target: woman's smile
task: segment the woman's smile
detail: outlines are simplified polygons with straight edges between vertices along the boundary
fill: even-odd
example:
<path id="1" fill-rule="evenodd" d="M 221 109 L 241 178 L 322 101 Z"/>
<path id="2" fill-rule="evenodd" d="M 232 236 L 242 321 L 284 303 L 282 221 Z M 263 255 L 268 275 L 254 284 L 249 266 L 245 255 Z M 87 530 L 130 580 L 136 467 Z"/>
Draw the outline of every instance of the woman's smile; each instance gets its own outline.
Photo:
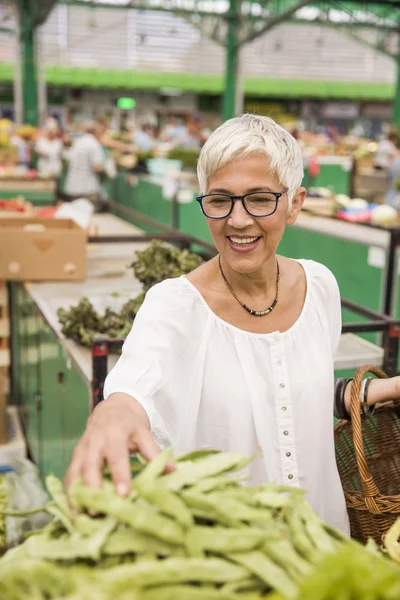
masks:
<path id="1" fill-rule="evenodd" d="M 258 247 L 261 240 L 261 236 L 241 235 L 234 234 L 227 237 L 228 241 L 231 248 L 234 252 L 248 253 L 254 251 Z"/>

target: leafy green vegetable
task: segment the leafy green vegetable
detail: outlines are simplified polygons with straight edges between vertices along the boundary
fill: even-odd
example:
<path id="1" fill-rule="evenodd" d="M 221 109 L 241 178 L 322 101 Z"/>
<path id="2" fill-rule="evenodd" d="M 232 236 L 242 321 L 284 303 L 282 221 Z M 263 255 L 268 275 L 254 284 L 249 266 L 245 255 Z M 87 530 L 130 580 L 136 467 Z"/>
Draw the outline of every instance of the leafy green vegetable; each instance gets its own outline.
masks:
<path id="1" fill-rule="evenodd" d="M 111 338 L 120 338 L 125 339 L 131 329 L 132 324 L 149 288 L 165 279 L 178 277 L 188 273 L 199 266 L 202 262 L 201 257 L 186 250 L 180 250 L 173 246 L 161 242 L 154 239 L 145 251 L 137 251 L 135 260 L 131 265 L 137 278 L 143 285 L 143 291 L 136 297 L 127 301 L 119 312 L 117 312 L 108 307 L 103 315 L 99 315 L 87 297 L 82 298 L 78 304 L 67 309 L 59 308 L 57 314 L 62 327 L 61 331 L 67 337 L 86 347 L 92 347 L 94 336 L 101 335 Z"/>
<path id="2" fill-rule="evenodd" d="M 144 291 L 148 291 L 152 286 L 168 278 L 175 278 L 187 274 L 197 268 L 203 261 L 201 257 L 187 250 L 180 250 L 172 245 L 166 244 L 158 240 L 153 240 L 150 245 L 145 251 L 136 251 L 136 258 L 130 266 L 133 268 L 135 276 L 143 285 Z"/>

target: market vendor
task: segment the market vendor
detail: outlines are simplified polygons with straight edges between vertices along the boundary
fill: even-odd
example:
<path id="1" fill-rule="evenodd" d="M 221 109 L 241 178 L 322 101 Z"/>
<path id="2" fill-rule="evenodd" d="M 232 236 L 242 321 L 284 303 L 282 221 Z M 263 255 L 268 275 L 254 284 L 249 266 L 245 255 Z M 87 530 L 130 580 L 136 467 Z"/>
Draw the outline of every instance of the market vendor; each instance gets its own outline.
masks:
<path id="1" fill-rule="evenodd" d="M 48 118 L 45 123 L 41 134 L 36 141 L 35 147 L 35 151 L 38 157 L 38 162 L 37 166 L 38 172 L 42 175 L 47 175 L 53 177 L 57 177 L 60 175 L 62 167 L 62 160 L 63 144 L 59 134 L 59 126 L 57 121 L 52 118 Z"/>
<path id="2" fill-rule="evenodd" d="M 86 484 L 100 486 L 102 466 L 108 462 L 118 493 L 128 494 L 130 476 L 129 453 L 137 450 L 149 461 L 171 444 L 177 453 L 209 447 L 257 456 L 247 469 L 250 483 L 279 482 L 307 489 L 310 502 L 323 519 L 344 531 L 349 529 L 344 497 L 335 461 L 333 411 L 339 418 L 348 414 L 352 381 L 334 381 L 334 360 L 341 333 L 341 306 L 338 285 L 332 273 L 323 265 L 309 260 L 293 260 L 276 254 L 286 227 L 296 221 L 307 192 L 302 186 L 303 170 L 300 146 L 291 135 L 269 118 L 248 114 L 228 121 L 213 132 L 202 148 L 198 164 L 198 174 L 201 193 L 198 200 L 219 254 L 187 276 L 163 281 L 149 291 L 124 345 L 122 355 L 107 379 L 104 391 L 105 401 L 96 407 L 73 457 L 67 477 L 67 484 L 82 475 Z M 400 394 L 400 378 L 388 380 L 372 380 L 366 395 L 369 404 Z"/>

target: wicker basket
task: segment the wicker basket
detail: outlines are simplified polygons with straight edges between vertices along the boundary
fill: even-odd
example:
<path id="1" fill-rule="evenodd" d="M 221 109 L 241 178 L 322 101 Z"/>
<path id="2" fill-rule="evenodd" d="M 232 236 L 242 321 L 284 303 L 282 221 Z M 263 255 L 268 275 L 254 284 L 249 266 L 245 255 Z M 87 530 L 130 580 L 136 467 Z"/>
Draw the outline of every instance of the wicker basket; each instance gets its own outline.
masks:
<path id="1" fill-rule="evenodd" d="M 339 472 L 344 490 L 351 528 L 352 537 L 364 544 L 372 537 L 379 545 L 382 541 L 382 537 L 400 515 L 400 403 L 391 401 L 378 405 L 373 416 L 360 415 L 360 390 L 364 375 L 369 372 L 380 378 L 387 378 L 386 374 L 377 367 L 365 366 L 357 371 L 353 381 L 351 397 L 351 421 L 341 421 L 336 424 L 335 431 L 336 458 Z"/>

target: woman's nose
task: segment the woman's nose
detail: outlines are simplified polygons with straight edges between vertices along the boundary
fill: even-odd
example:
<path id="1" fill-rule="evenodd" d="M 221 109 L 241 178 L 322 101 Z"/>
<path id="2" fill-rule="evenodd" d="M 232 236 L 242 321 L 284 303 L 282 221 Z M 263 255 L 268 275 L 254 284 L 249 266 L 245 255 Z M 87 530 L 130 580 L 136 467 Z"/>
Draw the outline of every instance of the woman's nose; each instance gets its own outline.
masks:
<path id="1" fill-rule="evenodd" d="M 253 223 L 253 219 L 251 215 L 248 214 L 243 205 L 242 201 L 238 200 L 234 202 L 234 206 L 232 211 L 228 219 L 228 224 L 233 227 L 238 229 L 243 228 Z"/>

